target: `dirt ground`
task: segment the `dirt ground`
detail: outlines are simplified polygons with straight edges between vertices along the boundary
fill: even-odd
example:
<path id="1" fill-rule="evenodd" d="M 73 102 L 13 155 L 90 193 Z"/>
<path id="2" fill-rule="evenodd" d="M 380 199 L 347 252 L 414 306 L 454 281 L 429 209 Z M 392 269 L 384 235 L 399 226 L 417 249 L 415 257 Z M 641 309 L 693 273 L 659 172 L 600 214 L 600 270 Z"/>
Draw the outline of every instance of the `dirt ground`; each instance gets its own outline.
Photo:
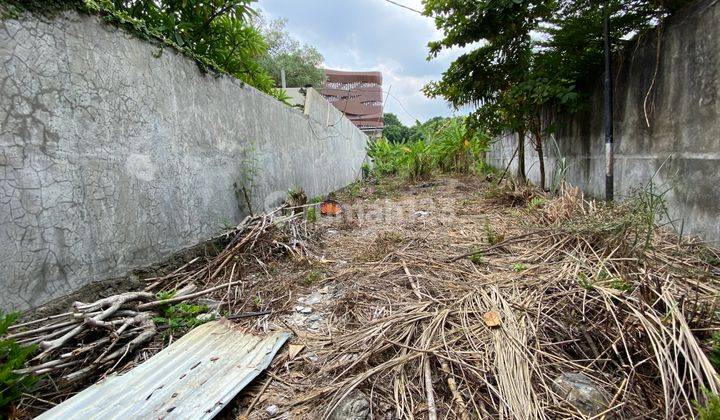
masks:
<path id="1" fill-rule="evenodd" d="M 219 414 L 221 419 L 314 418 L 583 418 L 611 416 L 630 418 L 690 417 L 705 388 L 717 393 L 720 383 L 704 352 L 709 351 L 706 342 L 719 325 L 715 311 L 720 275 L 717 253 L 692 238 L 680 241 L 660 230 L 648 237 L 644 249 L 639 244 L 644 236 L 632 211 L 604 210 L 572 190 L 554 199 L 528 188 L 503 189 L 476 176 L 437 176 L 431 180 L 414 182 L 392 177 L 351 185 L 333 196 L 344 208 L 340 216 L 320 216 L 310 223 L 303 257 L 275 255 L 232 270 L 229 278 L 243 283 L 204 300 L 220 302 L 219 314 L 263 313 L 234 320 L 241 326 L 260 334 L 275 330 L 292 331 L 293 337 L 264 372 Z M 119 371 L 126 371 L 164 348 L 184 332 L 165 329 Z M 56 404 L 81 388 L 58 395 L 39 393 L 24 399 L 24 412 L 37 414 L 48 400 Z M 158 272 L 141 272 L 141 284 L 173 271 L 169 265 Z"/>
<path id="2" fill-rule="evenodd" d="M 450 256 L 462 254 L 484 241 L 484 229 L 487 224 L 497 225 L 513 207 L 491 205 L 485 198 L 489 184 L 474 176 L 462 177 L 440 177 L 429 181 L 410 183 L 403 179 L 391 178 L 374 183 L 353 185 L 338 193 L 337 198 L 345 209 L 342 216 L 319 218 L 315 228 L 319 238 L 319 246 L 313 250 L 317 258 L 309 264 L 284 263 L 276 275 L 267 281 L 298 284 L 301 288 L 287 297 L 293 301 L 293 313 L 256 321 L 255 328 L 290 328 L 296 336 L 289 343 L 303 348 L 291 361 L 286 353 L 277 358 L 269 374 L 253 388 L 248 388 L 240 398 L 241 402 L 222 414 L 228 418 L 243 414 L 259 389 L 270 379 L 270 383 L 253 407 L 250 418 L 318 418 L 324 414 L 320 408 L 304 404 L 303 400 L 327 391 L 333 384 L 318 381 L 318 372 L 326 361 L 322 359 L 333 342 L 333 335 L 347 327 L 348 317 L 357 306 L 370 305 L 379 315 L 394 303 L 363 300 L 363 294 L 383 285 L 378 277 L 403 270 L 402 264 L 386 261 L 390 255 L 397 252 L 422 255 L 429 249 Z M 407 281 L 400 286 L 412 291 L 412 281 Z M 506 271 L 513 272 L 511 267 L 504 267 Z M 378 271 L 379 265 L 387 268 Z"/>

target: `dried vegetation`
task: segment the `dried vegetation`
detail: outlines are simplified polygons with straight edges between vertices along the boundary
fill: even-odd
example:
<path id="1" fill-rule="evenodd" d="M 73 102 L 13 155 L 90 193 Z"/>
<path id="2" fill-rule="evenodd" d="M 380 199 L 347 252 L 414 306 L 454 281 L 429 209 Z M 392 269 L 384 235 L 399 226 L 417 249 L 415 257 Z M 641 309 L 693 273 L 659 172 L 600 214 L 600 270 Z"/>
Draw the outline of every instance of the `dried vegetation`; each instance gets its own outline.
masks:
<path id="1" fill-rule="evenodd" d="M 338 258 L 349 261 L 333 278 L 341 291 L 329 309 L 334 315 L 331 330 L 315 344 L 319 359 L 303 369 L 310 379 L 271 389 L 279 402 L 298 416 L 310 418 L 326 416 L 357 388 L 370 397 L 375 418 L 551 418 L 559 417 L 690 418 L 720 386 L 714 365 L 706 358 L 704 342 L 719 325 L 716 311 L 719 269 L 707 255 L 717 255 L 695 239 L 679 237 L 657 226 L 664 211 L 661 205 L 649 206 L 643 190 L 620 205 L 609 206 L 584 198 L 578 190 L 565 187 L 555 198 L 530 188 L 501 187 L 493 190 L 469 180 L 476 192 L 468 195 L 466 183 L 447 178 L 431 191 L 404 190 L 398 205 L 409 195 L 417 200 L 398 217 L 360 222 L 358 229 L 336 239 Z M 591 408 L 573 403 L 556 383 L 561 374 L 583 374 L 602 395 Z M 413 216 L 422 195 L 430 196 L 435 204 L 426 219 Z M 392 226 L 394 238 L 402 238 L 388 247 L 387 229 Z"/>
<path id="2" fill-rule="evenodd" d="M 177 300 L 185 293 L 208 292 L 246 327 L 259 329 L 288 328 L 294 332 L 293 351 L 279 354 L 265 379 L 247 390 L 223 416 L 267 417 L 266 407 L 273 405 L 294 418 L 327 418 L 343 399 L 359 390 L 368 397 L 374 418 L 687 418 L 713 410 L 720 383 L 711 359 L 712 333 L 720 328 L 716 309 L 720 274 L 718 253 L 694 238 L 683 238 L 658 227 L 665 208 L 645 190 L 615 207 L 585 199 L 578 190 L 565 187 L 555 196 L 509 184 L 496 188 L 473 177 L 444 177 L 418 185 L 382 182 L 355 185 L 339 196 L 347 208 L 343 217 L 321 219 L 309 228 L 302 215 L 252 217 L 224 238 L 225 248 L 216 257 L 195 261 L 159 278 L 148 279 L 146 292 L 119 305 L 77 304 L 71 313 L 35 324 L 16 327 L 14 331 L 45 349 L 32 369 L 54 360 L 52 378 L 62 378 L 92 366 L 90 377 L 128 368 L 155 352 L 168 341 L 146 343 L 132 353 L 132 341 L 147 331 L 144 324 L 135 324 L 138 315 L 169 301 L 156 302 L 157 291 L 174 291 Z M 601 396 L 591 408 L 575 403 L 556 382 L 562 374 L 583 374 Z M 324 327 L 312 330 L 287 322 L 301 290 L 322 294 L 323 299 L 307 306 L 322 317 Z M 46 336 L 66 325 L 82 329 L 59 347 L 47 346 L 60 338 Z M 293 263 L 278 271 L 279 254 L 293 256 Z M 54 398 L 41 390 L 33 398 Z M 111 308 L 116 309 L 110 316 L 94 319 Z M 392 200 L 384 189 L 392 185 Z"/>

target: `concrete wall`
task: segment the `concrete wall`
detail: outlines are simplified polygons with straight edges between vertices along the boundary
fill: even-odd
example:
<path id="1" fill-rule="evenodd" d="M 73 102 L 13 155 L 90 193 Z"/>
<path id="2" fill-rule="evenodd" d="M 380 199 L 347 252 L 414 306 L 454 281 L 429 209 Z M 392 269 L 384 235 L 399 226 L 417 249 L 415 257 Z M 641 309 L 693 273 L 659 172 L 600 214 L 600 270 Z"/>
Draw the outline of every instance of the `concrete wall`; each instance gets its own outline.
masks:
<path id="1" fill-rule="evenodd" d="M 250 191 L 255 212 L 282 199 L 288 188 L 303 187 L 309 196 L 324 194 L 356 180 L 365 157 L 366 136 L 314 91 L 308 93 L 308 108 L 304 114 L 232 79 L 201 73 L 195 63 L 174 52 L 140 40 L 97 19 L 71 13 L 47 23 L 30 17 L 0 23 L 0 309 L 26 309 L 78 289 L 92 281 L 124 275 L 131 269 L 154 263 L 185 247 L 191 246 L 218 232 L 223 224 L 237 222 L 248 211 L 241 193 L 243 186 Z"/>
<path id="2" fill-rule="evenodd" d="M 614 78 L 616 82 L 615 141 L 615 194 L 623 195 L 633 188 L 650 181 L 659 169 L 654 182 L 670 189 L 667 196 L 671 216 L 679 227 L 684 224 L 684 232 L 699 235 L 709 241 L 720 241 L 720 115 L 720 2 L 716 0 L 699 0 L 672 17 L 661 33 L 659 56 L 657 47 L 658 31 L 644 35 L 637 45 L 633 44 L 622 57 L 617 57 Z M 592 196 L 604 197 L 605 171 L 602 84 L 598 76 L 591 106 L 574 116 L 558 115 L 551 117 L 559 130 L 555 135 L 560 151 L 559 156 L 565 158 L 569 166 L 567 180 L 583 189 Z M 505 168 L 516 149 L 516 139 L 508 136 L 497 140 L 487 157 L 493 166 Z M 538 155 L 528 141 L 526 148 L 526 168 L 533 183 L 539 180 Z M 544 144 L 549 155 L 546 162 L 549 181 L 557 162 L 558 154 L 551 140 Z M 516 160 L 511 169 L 516 172 Z"/>

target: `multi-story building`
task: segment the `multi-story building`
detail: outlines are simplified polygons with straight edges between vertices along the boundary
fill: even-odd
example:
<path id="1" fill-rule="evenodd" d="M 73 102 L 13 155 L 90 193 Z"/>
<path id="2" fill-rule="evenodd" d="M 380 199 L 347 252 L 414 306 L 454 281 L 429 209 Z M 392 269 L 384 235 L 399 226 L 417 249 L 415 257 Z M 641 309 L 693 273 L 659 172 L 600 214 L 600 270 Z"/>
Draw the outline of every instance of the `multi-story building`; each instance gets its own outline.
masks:
<path id="1" fill-rule="evenodd" d="M 320 90 L 321 94 L 359 128 L 371 135 L 380 133 L 384 124 L 383 117 L 383 105 L 382 72 L 356 72 L 329 70 L 325 71 L 327 77 L 325 86 Z"/>

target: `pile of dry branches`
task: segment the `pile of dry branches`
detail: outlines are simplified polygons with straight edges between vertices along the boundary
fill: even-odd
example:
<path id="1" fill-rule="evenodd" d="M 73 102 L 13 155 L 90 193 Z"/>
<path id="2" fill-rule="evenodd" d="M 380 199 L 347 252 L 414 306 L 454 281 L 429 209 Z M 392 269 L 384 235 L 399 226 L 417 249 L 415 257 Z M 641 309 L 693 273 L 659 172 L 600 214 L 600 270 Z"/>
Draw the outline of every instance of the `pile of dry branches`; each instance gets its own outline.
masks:
<path id="1" fill-rule="evenodd" d="M 53 388 L 74 389 L 93 378 L 113 372 L 124 366 L 123 371 L 131 367 L 135 351 L 148 345 L 160 329 L 155 320 L 161 308 L 202 297 L 213 297 L 218 303 L 218 309 L 231 316 L 250 306 L 250 297 L 256 284 L 246 276 L 253 266 L 264 266 L 266 262 L 281 255 L 305 256 L 307 252 L 306 241 L 309 236 L 302 213 L 286 215 L 279 209 L 268 214 L 248 217 L 239 225 L 211 241 L 212 245 L 224 247 L 220 252 L 209 258 L 197 257 L 164 276 L 146 279 L 147 286 L 141 291 L 134 291 L 107 297 L 91 303 L 75 302 L 68 312 L 12 326 L 6 338 L 25 345 L 36 344 L 40 350 L 28 367 L 16 372 L 20 374 L 51 374 Z M 45 396 L 41 389 L 36 393 Z"/>
<path id="2" fill-rule="evenodd" d="M 691 239 L 683 239 L 657 228 L 659 208 L 648 208 L 642 201 L 630 200 L 622 206 L 608 207 L 585 199 L 577 190 L 566 189 L 555 199 L 540 193 L 526 199 L 524 207 L 501 210 L 478 201 L 476 211 L 492 218 L 491 223 L 457 226 L 446 223 L 439 229 L 414 234 L 412 226 L 406 226 L 407 241 L 374 262 L 363 262 L 337 279 L 354 283 L 335 308 L 337 329 L 321 358 L 316 380 L 334 386 L 312 391 L 296 399 L 295 406 L 315 404 L 318 397 L 330 401 L 318 415 L 327 415 L 355 389 L 362 389 L 371 400 L 376 418 L 551 418 L 555 417 L 692 418 L 695 402 L 704 403 L 705 392 L 716 393 L 720 390 L 718 375 L 704 353 L 700 339 L 719 326 L 715 312 L 720 281 L 716 252 Z M 569 373 L 585 375 L 602 395 L 595 408 L 583 411 L 558 384 L 559 376 Z M 458 252 L 458 238 L 465 238 L 465 252 Z M 478 247 L 477 237 L 485 237 L 485 243 Z"/>

